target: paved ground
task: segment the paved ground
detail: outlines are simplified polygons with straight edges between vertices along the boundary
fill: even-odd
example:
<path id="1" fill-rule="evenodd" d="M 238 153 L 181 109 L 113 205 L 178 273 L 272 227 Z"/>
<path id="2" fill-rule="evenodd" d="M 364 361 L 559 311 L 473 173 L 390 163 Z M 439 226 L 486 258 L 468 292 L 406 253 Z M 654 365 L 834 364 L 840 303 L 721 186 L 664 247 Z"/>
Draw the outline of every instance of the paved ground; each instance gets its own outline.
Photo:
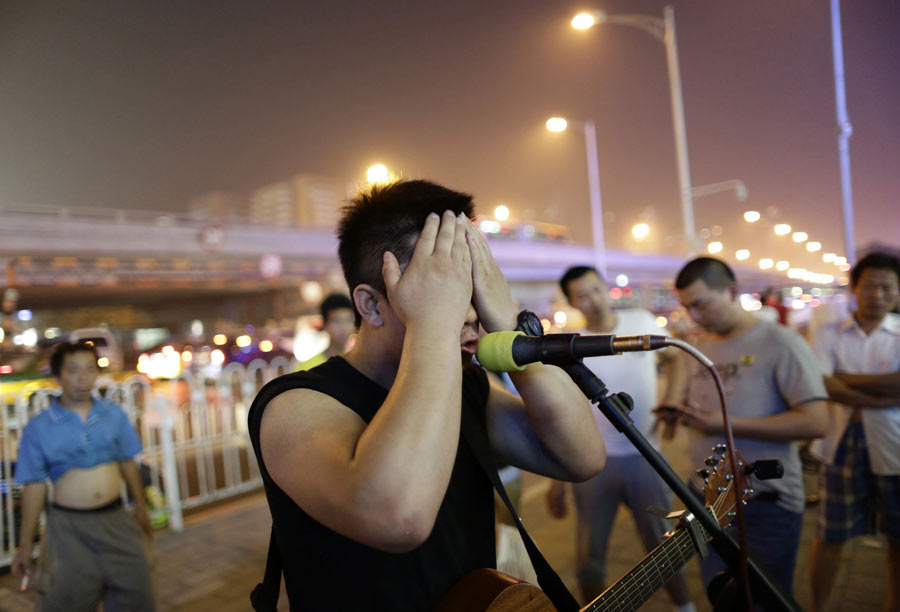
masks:
<path id="1" fill-rule="evenodd" d="M 154 575 L 159 611 L 210 611 L 225 612 L 250 610 L 248 593 L 261 578 L 264 566 L 270 521 L 264 498 L 260 492 L 187 516 L 183 533 L 161 532 L 156 537 L 156 563 Z M 882 541 L 859 539 L 847 546 L 845 563 L 836 583 L 831 610 L 862 612 L 880 609 L 885 591 L 885 553 Z M 552 563 L 574 591 L 572 548 L 574 543 L 572 520 L 552 521 L 544 511 L 543 494 L 548 482 L 530 474 L 526 478 L 522 514 L 533 536 Z M 611 577 L 623 574 L 640 560 L 643 553 L 636 537 L 630 515 L 619 512 L 609 552 L 609 573 Z M 809 600 L 808 575 L 808 551 L 814 525 L 815 511 L 810 508 L 806 513 L 795 584 L 795 596 L 805 608 Z M 0 574 L 0 610 L 12 612 L 33 609 L 33 592 L 18 592 L 18 583 L 10 574 Z M 685 474 L 691 470 L 685 459 L 684 439 L 679 437 L 664 450 L 678 473 Z M 688 579 L 700 610 L 710 610 L 701 591 L 698 565 L 692 561 L 688 567 Z M 664 593 L 658 593 L 643 608 L 652 611 L 672 610 Z M 280 609 L 288 610 L 283 597 Z"/>

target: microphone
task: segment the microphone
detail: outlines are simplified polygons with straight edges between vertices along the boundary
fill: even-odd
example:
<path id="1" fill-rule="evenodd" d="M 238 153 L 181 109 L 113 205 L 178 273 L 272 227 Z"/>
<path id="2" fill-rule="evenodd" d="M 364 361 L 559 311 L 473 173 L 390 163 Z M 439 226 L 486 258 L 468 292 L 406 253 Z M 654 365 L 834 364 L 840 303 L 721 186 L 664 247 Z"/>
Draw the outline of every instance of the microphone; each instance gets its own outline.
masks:
<path id="1" fill-rule="evenodd" d="M 640 335 L 624 336 L 608 335 L 550 334 L 543 336 L 526 336 L 522 331 L 504 331 L 487 334 L 479 340 L 476 353 L 479 362 L 487 369 L 493 371 L 522 371 L 528 363 L 539 362 L 550 364 L 557 364 L 592 356 L 608 356 L 627 352 L 655 350 L 669 346 L 669 338 L 661 335 Z"/>

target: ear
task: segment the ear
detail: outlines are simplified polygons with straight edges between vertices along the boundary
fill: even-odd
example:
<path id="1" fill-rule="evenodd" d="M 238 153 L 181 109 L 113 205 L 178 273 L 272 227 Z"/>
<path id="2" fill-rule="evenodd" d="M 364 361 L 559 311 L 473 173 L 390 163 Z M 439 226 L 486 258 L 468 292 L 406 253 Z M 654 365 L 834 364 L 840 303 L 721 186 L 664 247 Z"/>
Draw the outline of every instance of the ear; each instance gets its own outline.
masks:
<path id="1" fill-rule="evenodd" d="M 352 296 L 356 308 L 360 314 L 363 321 L 376 328 L 380 327 L 384 325 L 384 321 L 378 305 L 378 301 L 383 298 L 382 294 L 370 285 L 366 284 L 360 284 L 353 289 Z"/>
<path id="2" fill-rule="evenodd" d="M 727 289 L 731 300 L 731 301 L 735 301 L 738 299 L 740 291 L 737 283 L 733 282 L 728 285 Z"/>

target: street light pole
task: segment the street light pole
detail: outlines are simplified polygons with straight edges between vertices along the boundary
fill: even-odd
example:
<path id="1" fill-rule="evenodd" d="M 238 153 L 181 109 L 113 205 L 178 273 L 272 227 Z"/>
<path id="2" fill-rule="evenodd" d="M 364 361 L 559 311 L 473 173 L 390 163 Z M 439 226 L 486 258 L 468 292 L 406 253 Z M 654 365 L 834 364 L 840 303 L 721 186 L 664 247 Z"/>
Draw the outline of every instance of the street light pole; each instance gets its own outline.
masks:
<path id="1" fill-rule="evenodd" d="M 844 224 L 844 243 L 847 260 L 854 265 L 856 260 L 855 239 L 849 141 L 852 134 L 852 126 L 848 116 L 845 90 L 842 33 L 840 14 L 840 0 L 831 0 L 831 13 L 836 109 L 837 121 L 840 132 L 838 138 L 843 216 Z"/>
<path id="2" fill-rule="evenodd" d="M 596 127 L 592 120 L 577 122 L 582 125 L 585 137 L 586 158 L 589 190 L 589 197 L 592 228 L 594 265 L 602 278 L 606 279 L 607 263 L 603 223 L 603 217 L 599 173 Z M 546 123 L 547 129 L 552 132 L 561 132 L 566 130 L 568 125 L 567 120 L 561 117 L 550 117 Z"/>
<path id="3" fill-rule="evenodd" d="M 598 23 L 628 25 L 642 30 L 652 35 L 664 44 L 666 51 L 677 168 L 685 239 L 685 244 L 690 255 L 696 252 L 695 224 L 686 131 L 674 15 L 674 8 L 670 4 L 664 8 L 664 18 L 638 14 L 608 15 L 603 11 L 579 14 L 571 23 L 577 29 L 586 29 Z"/>
<path id="4" fill-rule="evenodd" d="M 607 279 L 607 267 L 601 194 L 600 186 L 596 128 L 593 121 L 589 120 L 584 122 L 584 129 L 587 167 L 589 186 L 589 195 L 591 214 L 593 243 L 595 266 L 603 279 Z"/>
<path id="5" fill-rule="evenodd" d="M 668 4 L 664 9 L 664 33 L 663 40 L 666 50 L 669 81 L 671 106 L 681 200 L 685 240 L 689 255 L 693 255 L 696 251 L 695 226 L 689 162 L 683 101 L 678 54 L 674 14 L 674 8 Z"/>

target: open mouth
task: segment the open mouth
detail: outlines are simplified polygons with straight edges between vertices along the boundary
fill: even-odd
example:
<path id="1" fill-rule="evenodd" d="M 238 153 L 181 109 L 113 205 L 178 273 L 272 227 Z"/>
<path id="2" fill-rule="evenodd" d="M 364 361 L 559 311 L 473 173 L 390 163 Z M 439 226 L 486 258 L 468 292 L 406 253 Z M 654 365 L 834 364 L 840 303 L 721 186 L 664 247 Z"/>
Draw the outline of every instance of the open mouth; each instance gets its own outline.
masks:
<path id="1" fill-rule="evenodd" d="M 461 343 L 461 350 L 462 352 L 471 356 L 474 356 L 476 353 L 478 342 L 478 338 L 472 338 Z"/>

